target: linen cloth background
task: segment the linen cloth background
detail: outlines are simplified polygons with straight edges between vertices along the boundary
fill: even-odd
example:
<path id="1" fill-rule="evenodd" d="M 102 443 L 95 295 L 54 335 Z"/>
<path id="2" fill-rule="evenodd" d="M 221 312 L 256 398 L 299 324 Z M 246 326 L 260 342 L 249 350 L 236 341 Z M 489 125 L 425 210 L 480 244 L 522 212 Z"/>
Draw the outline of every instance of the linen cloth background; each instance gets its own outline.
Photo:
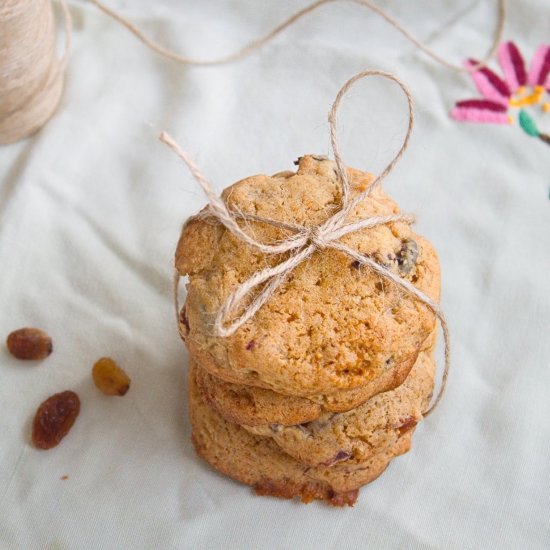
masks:
<path id="1" fill-rule="evenodd" d="M 40 364 L 22 363 L 0 350 L 0 549 L 303 548 L 550 548 L 550 199 L 550 147 L 511 126 L 460 124 L 448 116 L 455 101 L 478 96 L 470 77 L 436 65 L 370 11 L 345 3 L 323 7 L 245 61 L 215 68 L 191 68 L 161 59 L 91 5 L 75 0 L 70 5 L 74 20 L 74 41 L 62 103 L 52 121 L 34 137 L 0 149 L 0 335 L 22 326 L 41 326 L 54 338 L 54 353 Z M 218 190 L 248 175 L 292 169 L 292 161 L 303 153 L 331 154 L 326 117 L 336 92 L 346 79 L 367 67 L 392 71 L 409 84 L 416 101 L 416 126 L 409 152 L 385 183 L 386 190 L 418 218 L 417 230 L 436 244 L 443 272 L 443 305 L 453 334 L 453 367 L 446 396 L 439 409 L 416 430 L 412 452 L 395 460 L 380 479 L 363 489 L 353 510 L 253 496 L 250 489 L 216 473 L 193 454 L 186 408 L 186 353 L 176 331 L 171 293 L 173 257 L 181 223 L 205 203 L 201 192 L 177 158 L 155 139 L 166 128 L 191 153 Z M 108 0 L 149 34 L 178 51 L 205 57 L 228 52 L 259 35 L 306 2 L 285 0 L 163 0 L 159 2 Z M 380 172 L 400 145 L 406 125 L 406 105 L 396 86 L 371 78 L 355 87 L 340 112 L 340 139 L 346 164 Z M 380 1 L 381 5 L 445 57 L 457 61 L 487 51 L 495 22 L 495 2 L 462 0 L 423 2 Z M 55 449 L 44 453 L 29 446 L 30 426 L 36 408 L 49 394 L 73 388 L 83 400 L 81 414 L 69 436 Z M 509 1 L 505 38 L 515 40 L 528 61 L 538 44 L 549 40 L 550 6 L 546 0 Z M 124 398 L 106 398 L 92 385 L 90 373 L 93 362 L 106 354 L 116 359 L 132 377 L 132 388 Z M 540 126 L 550 130 L 550 115 L 540 116 Z"/>

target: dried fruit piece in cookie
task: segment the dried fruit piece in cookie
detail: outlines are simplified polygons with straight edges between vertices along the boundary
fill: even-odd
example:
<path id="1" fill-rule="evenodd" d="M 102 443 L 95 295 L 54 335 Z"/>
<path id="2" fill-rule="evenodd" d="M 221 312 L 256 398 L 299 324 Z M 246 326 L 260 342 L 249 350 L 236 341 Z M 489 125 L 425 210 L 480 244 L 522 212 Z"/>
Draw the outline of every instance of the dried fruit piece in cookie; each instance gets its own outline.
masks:
<path id="1" fill-rule="evenodd" d="M 195 370 L 191 361 L 189 380 L 189 407 L 193 432 L 192 437 L 196 452 L 219 471 L 237 480 L 253 486 L 258 494 L 275 496 L 283 498 L 299 498 L 304 502 L 315 500 L 324 500 L 335 506 L 352 505 L 357 497 L 357 488 L 374 480 L 382 473 L 393 458 L 408 451 L 411 443 L 412 429 L 404 434 L 393 446 L 365 461 L 352 460 L 328 466 L 308 467 L 284 452 L 269 438 L 254 436 L 236 424 L 227 421 L 205 403 L 196 387 Z"/>
<path id="2" fill-rule="evenodd" d="M 396 255 L 396 259 L 399 273 L 402 275 L 407 275 L 415 268 L 419 254 L 419 250 L 417 242 L 411 238 L 403 241 L 402 245 Z"/>
<path id="3" fill-rule="evenodd" d="M 311 422 L 294 426 L 271 425 L 252 427 L 242 425 L 253 435 L 272 438 L 283 451 L 297 460 L 310 466 L 331 466 L 351 460 L 365 461 L 380 452 L 394 445 L 406 433 L 412 430 L 421 419 L 434 385 L 435 363 L 429 352 L 422 352 L 404 383 L 395 389 L 375 396 L 362 405 L 347 412 L 336 414 L 326 414 Z"/>
<path id="4" fill-rule="evenodd" d="M 52 339 L 47 333 L 39 329 L 26 327 L 16 330 L 10 333 L 7 338 L 6 344 L 9 351 L 14 357 L 24 360 L 37 360 L 44 359 L 52 353 L 53 349 Z"/>
<path id="5" fill-rule="evenodd" d="M 409 373 L 416 359 L 416 355 L 399 365 L 393 365 L 377 379 L 363 386 L 349 390 L 343 390 L 331 394 L 308 397 L 290 396 L 277 393 L 267 389 L 227 382 L 210 374 L 204 369 L 197 366 L 197 383 L 203 397 L 209 405 L 213 407 L 228 421 L 247 426 L 257 426 L 278 424 L 287 426 L 312 422 L 323 414 L 333 412 L 345 412 L 361 405 L 375 395 L 381 392 L 389 391 L 402 384 Z"/>
<path id="6" fill-rule="evenodd" d="M 103 357 L 94 364 L 92 371 L 92 375 L 94 383 L 98 389 L 107 395 L 115 395 L 122 396 L 126 394 L 129 389 L 131 381 L 129 377 L 123 369 L 118 366 L 114 360 L 108 357 Z"/>
<path id="7" fill-rule="evenodd" d="M 32 441 L 35 447 L 46 450 L 57 446 L 60 442 L 67 434 L 73 425 L 80 412 L 80 401 L 78 395 L 72 391 L 65 391 L 53 395 L 40 405 L 35 415 L 32 428 Z"/>

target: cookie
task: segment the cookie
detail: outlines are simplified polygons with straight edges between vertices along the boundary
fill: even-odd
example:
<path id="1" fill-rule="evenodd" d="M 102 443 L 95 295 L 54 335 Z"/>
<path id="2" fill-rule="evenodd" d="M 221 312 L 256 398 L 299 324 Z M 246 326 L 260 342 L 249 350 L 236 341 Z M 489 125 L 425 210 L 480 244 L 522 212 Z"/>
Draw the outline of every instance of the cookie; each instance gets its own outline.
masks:
<path id="1" fill-rule="evenodd" d="M 364 403 L 377 393 L 388 391 L 403 383 L 410 371 L 416 359 L 416 355 L 395 368 L 388 370 L 378 378 L 363 386 L 349 390 L 343 390 L 330 394 L 307 397 L 287 396 L 267 389 L 228 382 L 216 377 L 197 365 L 197 383 L 203 398 L 227 420 L 238 424 L 250 426 L 280 425 L 288 426 L 312 422 L 324 414 L 348 411 Z"/>
<path id="2" fill-rule="evenodd" d="M 412 430 L 404 434 L 393 447 L 382 452 L 363 462 L 348 461 L 345 466 L 338 464 L 331 467 L 312 467 L 305 465 L 286 454 L 269 438 L 255 436 L 236 424 L 228 422 L 202 400 L 195 381 L 195 372 L 191 365 L 189 380 L 189 405 L 192 428 L 192 439 L 197 453 L 216 469 L 234 479 L 254 487 L 258 494 L 289 498 L 299 497 L 304 503 L 314 500 L 325 500 L 336 506 L 353 505 L 358 495 L 358 488 L 374 480 L 382 473 L 393 458 L 408 451 L 410 447 Z"/>
<path id="3" fill-rule="evenodd" d="M 423 412 L 427 407 L 434 385 L 435 363 L 430 353 L 422 352 L 404 383 L 396 389 L 376 395 L 364 404 L 348 412 L 337 414 L 325 414 L 313 422 L 292 426 L 284 426 L 275 424 L 258 427 L 242 426 L 252 434 L 272 438 L 285 453 L 302 462 L 311 466 L 323 465 L 328 466 L 346 461 L 352 458 L 358 461 L 367 460 L 382 450 L 389 448 L 396 444 L 400 437 L 419 423 Z"/>
<path id="4" fill-rule="evenodd" d="M 435 318 L 426 306 L 395 285 L 340 252 L 329 248 L 315 253 L 298 267 L 260 310 L 230 337 L 217 337 L 213 332 L 214 319 L 219 309 L 231 292 L 258 270 L 283 261 L 288 255 L 265 255 L 235 237 L 214 219 L 194 219 L 183 228 L 176 254 L 176 266 L 179 274 L 189 276 L 186 303 L 181 313 L 181 332 L 191 354 L 205 370 L 225 381 L 269 389 L 282 394 L 304 397 L 330 394 L 371 384 L 413 357 L 435 327 Z M 260 175 L 241 180 L 224 191 L 222 197 L 230 209 L 304 226 L 316 225 L 326 220 L 339 205 L 341 194 L 334 162 L 318 157 L 306 156 L 299 159 L 297 174 L 286 173 L 271 177 Z M 438 300 L 440 279 L 437 256 L 432 246 L 402 221 L 359 231 L 341 238 L 343 243 L 379 261 L 434 299 Z M 399 207 L 378 188 L 349 215 L 348 222 L 375 215 L 399 214 Z M 241 224 L 260 241 L 268 243 L 288 237 L 288 231 L 264 223 L 240 220 Z M 355 170 L 348 170 L 354 195 L 364 188 L 373 177 Z"/>

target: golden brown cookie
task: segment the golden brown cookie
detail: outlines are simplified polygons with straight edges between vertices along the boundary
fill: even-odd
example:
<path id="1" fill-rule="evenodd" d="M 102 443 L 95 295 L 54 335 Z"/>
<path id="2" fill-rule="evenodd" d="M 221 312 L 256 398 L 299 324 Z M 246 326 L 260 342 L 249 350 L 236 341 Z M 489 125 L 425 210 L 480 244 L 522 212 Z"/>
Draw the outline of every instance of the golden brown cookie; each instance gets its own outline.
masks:
<path id="1" fill-rule="evenodd" d="M 388 391 L 402 384 L 411 370 L 416 358 L 414 356 L 395 368 L 389 369 L 378 378 L 363 386 L 330 394 L 307 397 L 287 396 L 267 389 L 228 382 L 214 376 L 204 369 L 197 366 L 197 383 L 203 398 L 227 420 L 238 424 L 250 426 L 280 425 L 289 426 L 311 422 L 324 414 L 348 411 L 364 403 L 377 393 Z"/>
<path id="2" fill-rule="evenodd" d="M 272 438 L 284 452 L 303 463 L 313 466 L 323 465 L 328 466 L 354 459 L 358 461 L 365 461 L 381 451 L 395 445 L 401 436 L 419 423 L 426 408 L 434 386 L 435 363 L 429 352 L 422 352 L 404 383 L 394 390 L 378 394 L 362 405 L 345 413 L 324 415 L 312 422 L 293 426 L 284 426 L 275 424 L 258 427 L 242 426 L 252 434 Z"/>
<path id="3" fill-rule="evenodd" d="M 363 462 L 351 460 L 344 465 L 310 467 L 299 462 L 285 453 L 269 438 L 254 436 L 238 425 L 228 422 L 202 400 L 195 382 L 194 370 L 191 366 L 189 380 L 189 405 L 193 433 L 192 437 L 196 452 L 216 469 L 234 479 L 253 486 L 258 494 L 289 498 L 299 497 L 304 503 L 314 500 L 325 500 L 336 506 L 353 505 L 357 497 L 359 487 L 377 478 L 385 469 L 392 458 L 408 451 L 410 446 L 412 430 L 404 434 L 393 447 L 382 452 Z"/>
<path id="4" fill-rule="evenodd" d="M 253 385 L 288 395 L 307 396 L 323 395 L 365 386 L 413 357 L 435 326 L 435 318 L 428 308 L 395 285 L 333 248 L 316 252 L 298 267 L 265 305 L 233 335 L 225 338 L 214 336 L 213 324 L 217 312 L 231 292 L 258 270 L 278 263 L 286 258 L 285 254 L 267 256 L 234 236 L 215 220 L 194 219 L 182 231 L 176 254 L 176 267 L 181 275 L 188 275 L 187 298 L 181 317 L 181 331 L 191 354 L 203 368 L 221 379 L 238 384 Z M 223 199 L 230 209 L 304 226 L 316 225 L 326 220 L 340 203 L 341 193 L 334 162 L 312 156 L 299 158 L 298 173 L 273 176 L 254 176 L 234 184 L 223 192 Z M 438 300 L 440 277 L 437 256 L 432 246 L 400 221 L 345 235 L 341 242 L 379 261 L 434 299 Z M 399 207 L 378 188 L 349 215 L 348 222 L 369 216 L 397 214 Z M 240 220 L 257 240 L 268 243 L 288 237 L 288 231 L 264 223 Z M 354 170 L 348 170 L 354 193 L 364 189 L 371 176 Z"/>

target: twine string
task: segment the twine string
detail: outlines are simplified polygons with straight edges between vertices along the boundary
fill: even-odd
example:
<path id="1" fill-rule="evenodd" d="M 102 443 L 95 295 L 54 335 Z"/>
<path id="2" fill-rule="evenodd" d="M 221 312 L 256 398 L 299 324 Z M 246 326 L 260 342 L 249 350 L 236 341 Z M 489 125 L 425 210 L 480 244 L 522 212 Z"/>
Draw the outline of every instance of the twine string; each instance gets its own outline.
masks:
<path id="1" fill-rule="evenodd" d="M 57 60 L 55 52 L 55 32 L 51 11 L 51 0 L 4 0 L 0 4 L 0 144 L 11 143 L 30 135 L 43 126 L 55 112 L 61 97 L 65 72 L 72 39 L 72 20 L 65 0 L 59 0 L 64 17 L 65 37 L 65 49 L 61 58 Z M 148 37 L 126 18 L 98 0 L 88 0 L 104 13 L 125 27 L 150 49 L 166 58 L 188 65 L 203 66 L 222 65 L 243 59 L 261 48 L 303 17 L 327 4 L 341 2 L 345 0 L 318 0 L 297 11 L 267 33 L 232 53 L 213 59 L 199 59 L 179 54 L 160 45 Z M 502 38 L 506 14 L 505 0 L 497 0 L 497 21 L 491 46 L 480 62 L 465 67 L 449 62 L 417 38 L 400 23 L 371 0 L 346 0 L 366 8 L 380 16 L 418 48 L 438 63 L 452 70 L 462 72 L 472 72 L 484 67 L 494 55 Z M 349 190 L 344 180 L 342 204 L 347 205 L 349 198 Z M 341 174 L 345 173 L 341 165 L 337 168 Z"/>
<path id="2" fill-rule="evenodd" d="M 264 35 L 254 40 L 232 53 L 209 59 L 200 59 L 180 54 L 169 49 L 159 44 L 150 38 L 129 20 L 99 0 L 88 0 L 104 13 L 122 25 L 150 49 L 164 57 L 183 64 L 201 66 L 222 65 L 243 59 L 264 46 L 303 17 L 327 4 L 345 1 L 352 2 L 368 9 L 380 16 L 414 45 L 438 63 L 454 71 L 463 72 L 473 72 L 485 66 L 493 58 L 502 39 L 506 15 L 506 9 L 505 0 L 497 0 L 497 21 L 489 49 L 480 62 L 468 67 L 449 62 L 425 44 L 393 17 L 371 0 L 318 0 L 297 11 Z"/>
<path id="3" fill-rule="evenodd" d="M 414 111 L 411 93 L 403 82 L 393 74 L 378 70 L 368 70 L 357 74 L 346 82 L 337 95 L 328 117 L 333 151 L 338 170 L 342 194 L 340 209 L 322 223 L 314 226 L 297 226 L 254 215 L 254 221 L 284 228 L 294 232 L 292 236 L 275 244 L 266 244 L 258 241 L 241 229 L 236 220 L 244 215 L 230 211 L 221 198 L 216 195 L 211 184 L 185 151 L 164 131 L 160 136 L 160 140 L 171 148 L 186 164 L 208 199 L 208 207 L 198 217 L 215 217 L 234 235 L 265 254 L 289 253 L 289 257 L 271 267 L 257 271 L 232 292 L 217 312 L 214 323 L 214 333 L 221 338 L 230 336 L 255 315 L 259 310 L 275 293 L 295 269 L 315 253 L 330 249 L 337 250 L 374 271 L 382 277 L 392 282 L 425 305 L 436 317 L 441 325 L 444 337 L 445 366 L 439 391 L 433 402 L 424 413 L 426 417 L 436 408 L 444 392 L 450 367 L 450 338 L 446 320 L 438 304 L 408 281 L 398 276 L 387 267 L 341 242 L 341 237 L 359 230 L 396 222 L 413 223 L 414 217 L 408 214 L 366 217 L 354 222 L 346 223 L 347 218 L 354 208 L 370 194 L 392 171 L 407 149 L 414 124 Z M 405 95 L 409 111 L 409 122 L 402 146 L 387 166 L 365 190 L 350 200 L 351 192 L 336 133 L 337 113 L 342 99 L 353 85 L 362 79 L 374 76 L 384 78 L 397 84 Z M 179 273 L 175 276 L 179 283 Z"/>

